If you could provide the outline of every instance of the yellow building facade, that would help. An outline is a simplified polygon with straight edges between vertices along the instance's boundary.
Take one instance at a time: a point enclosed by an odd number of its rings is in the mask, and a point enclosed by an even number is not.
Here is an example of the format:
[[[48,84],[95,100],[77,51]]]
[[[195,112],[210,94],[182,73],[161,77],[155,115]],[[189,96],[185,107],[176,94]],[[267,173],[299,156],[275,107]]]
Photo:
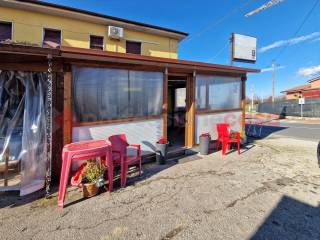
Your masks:
[[[10,0],[8,4],[0,3],[0,22],[12,22],[12,40],[16,42],[36,44],[41,46],[43,41],[44,29],[53,29],[61,31],[61,45],[64,46],[90,49],[90,35],[101,36],[104,40],[103,46],[104,50],[109,51],[122,53],[126,53],[126,41],[130,41],[141,42],[141,55],[177,59],[178,57],[178,44],[187,34],[177,32],[177,33],[155,28],[150,25],[136,24],[133,22],[122,22],[121,19],[115,19],[108,20],[108,17],[94,16],[84,13],[47,6],[41,9],[41,6],[31,7],[29,3],[19,3],[19,5],[10,5]],[[123,28],[123,37],[119,40],[108,37],[108,27],[112,24]]]

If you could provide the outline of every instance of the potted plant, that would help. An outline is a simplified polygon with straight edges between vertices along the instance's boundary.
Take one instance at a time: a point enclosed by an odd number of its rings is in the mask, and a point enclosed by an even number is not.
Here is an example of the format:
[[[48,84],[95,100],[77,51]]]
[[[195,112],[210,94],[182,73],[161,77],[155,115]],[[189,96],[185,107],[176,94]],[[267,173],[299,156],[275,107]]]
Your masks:
[[[211,138],[210,133],[206,132],[207,133],[202,133],[199,138],[199,142],[200,154],[203,155],[207,155],[209,152],[209,146]]]
[[[156,143],[156,160],[160,165],[165,164],[167,159],[168,143],[167,139],[165,137],[161,137]]]
[[[90,197],[94,196],[99,192],[99,188],[104,185],[104,177],[103,179],[105,169],[103,165],[99,164],[94,160],[88,160],[85,167],[82,177],[82,181],[83,195],[85,197]]]

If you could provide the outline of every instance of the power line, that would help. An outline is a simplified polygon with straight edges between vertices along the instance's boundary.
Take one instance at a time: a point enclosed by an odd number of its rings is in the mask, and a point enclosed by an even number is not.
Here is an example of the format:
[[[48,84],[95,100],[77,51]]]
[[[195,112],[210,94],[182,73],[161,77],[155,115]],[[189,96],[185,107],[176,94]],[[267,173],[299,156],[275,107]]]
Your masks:
[[[199,37],[200,36],[204,33],[210,30],[210,29],[219,25],[229,18],[231,17],[239,11],[256,0],[248,0],[243,4],[233,9],[225,15],[216,21],[214,23],[207,26],[197,33],[192,36],[187,37],[184,41],[184,43],[186,43],[190,41],[195,38]]]
[[[298,28],[295,32],[291,38],[291,39],[296,37],[298,33],[299,33],[303,26],[312,14],[315,9],[320,2],[320,0],[316,0],[315,4],[312,7],[308,12],[307,15],[306,15],[301,23]],[[278,54],[274,59],[277,60],[286,49],[287,49],[288,45],[288,44],[286,45],[280,50]]]
[[[213,60],[217,57],[229,46],[229,42],[227,42],[213,57],[207,60],[209,62]]]

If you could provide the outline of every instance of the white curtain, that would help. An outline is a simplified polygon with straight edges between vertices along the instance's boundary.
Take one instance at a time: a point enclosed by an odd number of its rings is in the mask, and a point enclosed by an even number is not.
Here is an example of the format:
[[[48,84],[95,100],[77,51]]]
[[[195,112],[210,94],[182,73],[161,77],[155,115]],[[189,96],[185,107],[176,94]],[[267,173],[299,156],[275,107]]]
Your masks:
[[[23,196],[43,188],[45,184],[45,176],[47,160],[46,151],[46,135],[45,133],[46,129],[45,106],[45,81],[46,77],[45,74],[37,73],[24,73],[22,79],[25,86],[25,109],[23,119],[23,132],[22,139],[21,162],[21,186],[20,195]]]
[[[196,103],[197,109],[219,110],[224,109],[235,109],[240,108],[241,104],[241,79],[236,77],[208,76],[210,75],[198,75],[196,79]]]
[[[38,73],[14,71],[0,71],[0,150],[1,148],[0,162],[4,160],[3,155],[7,149],[9,153],[9,161],[14,161],[21,165],[21,172],[20,195],[25,195],[38,190],[44,187],[46,163],[45,124],[45,85],[46,74],[42,73]]]
[[[74,110],[76,117],[75,121],[82,122],[88,122],[133,117],[159,115],[162,113],[163,79],[163,74],[160,72],[154,72],[136,71],[120,69],[97,68],[73,67],[73,87]]]

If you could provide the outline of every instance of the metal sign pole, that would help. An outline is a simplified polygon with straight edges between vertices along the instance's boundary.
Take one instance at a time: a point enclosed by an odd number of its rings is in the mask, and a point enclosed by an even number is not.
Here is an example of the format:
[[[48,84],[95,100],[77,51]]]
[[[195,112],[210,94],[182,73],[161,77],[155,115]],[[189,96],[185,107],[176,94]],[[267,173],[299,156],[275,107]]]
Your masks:
[[[47,83],[46,100],[46,140],[47,146],[46,145],[47,154],[47,158],[46,179],[46,197],[48,198],[50,195],[51,174],[52,162],[52,110],[52,78],[53,80],[52,71],[52,55],[49,54],[47,57],[48,61]]]
[[[235,33],[231,33],[230,42],[230,65],[233,66],[233,40],[234,36],[232,35]]]
[[[300,113],[302,119],[303,116],[303,106],[305,103],[305,98],[304,97],[300,97],[298,101],[298,102],[300,106]]]

